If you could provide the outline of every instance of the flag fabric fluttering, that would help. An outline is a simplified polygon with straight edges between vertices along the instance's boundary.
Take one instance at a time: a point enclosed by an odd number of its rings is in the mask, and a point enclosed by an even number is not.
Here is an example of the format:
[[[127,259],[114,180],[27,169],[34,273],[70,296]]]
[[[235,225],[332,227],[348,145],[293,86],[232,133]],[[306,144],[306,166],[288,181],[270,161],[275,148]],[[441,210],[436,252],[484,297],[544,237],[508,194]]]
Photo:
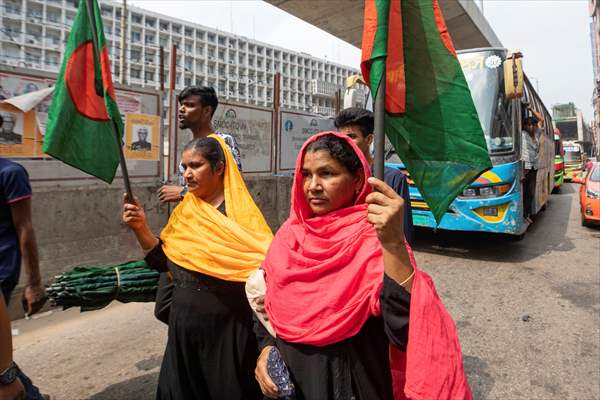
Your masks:
[[[109,183],[113,181],[119,161],[119,150],[115,136],[116,128],[122,141],[123,125],[117,105],[103,29],[101,14],[96,0],[92,0],[96,32],[88,17],[87,1],[81,0],[69,35],[62,66],[57,81],[48,115],[48,120],[43,147],[44,152],[61,161]],[[93,38],[94,33],[97,38],[99,54],[94,55]]]
[[[486,170],[492,167],[480,121],[437,0],[365,0],[364,28],[362,43],[361,69],[375,99],[380,81],[385,73],[385,132],[439,224],[449,205],[464,188]]]

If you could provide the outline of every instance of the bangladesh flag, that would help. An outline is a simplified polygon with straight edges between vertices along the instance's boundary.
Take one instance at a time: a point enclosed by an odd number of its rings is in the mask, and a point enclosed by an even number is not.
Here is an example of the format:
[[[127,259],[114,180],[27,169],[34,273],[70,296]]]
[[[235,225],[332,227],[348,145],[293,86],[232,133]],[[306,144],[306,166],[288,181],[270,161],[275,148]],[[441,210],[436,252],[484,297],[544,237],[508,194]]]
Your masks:
[[[437,0],[365,0],[365,9],[361,67],[363,76],[370,86],[374,99],[382,76],[386,73],[385,100],[385,132],[439,224],[450,204],[462,190],[480,174],[491,167],[485,140],[476,110]]]
[[[99,51],[99,58],[94,57],[92,37],[94,33],[88,16],[86,0],[81,0],[69,37],[62,66],[57,81],[48,115],[48,122],[43,147],[44,152],[70,165],[109,183],[113,180],[119,161],[119,150],[115,139],[113,123],[122,139],[123,125],[116,101],[100,11],[96,0],[92,1]]]

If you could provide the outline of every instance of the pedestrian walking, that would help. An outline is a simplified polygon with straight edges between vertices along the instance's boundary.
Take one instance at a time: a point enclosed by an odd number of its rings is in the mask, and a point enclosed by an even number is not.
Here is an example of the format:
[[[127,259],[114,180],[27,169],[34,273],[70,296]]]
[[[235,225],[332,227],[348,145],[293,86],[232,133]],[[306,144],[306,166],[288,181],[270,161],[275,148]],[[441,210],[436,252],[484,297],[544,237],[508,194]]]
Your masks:
[[[212,119],[218,106],[218,98],[213,87],[189,86],[184,88],[178,97],[179,106],[178,117],[180,129],[190,129],[194,139],[206,137],[211,134],[217,134],[223,139],[229,148],[239,170],[242,171],[240,150],[233,136],[217,132],[212,125]],[[155,308],[155,317],[165,323],[168,323],[170,306],[173,289],[171,278],[168,274],[164,273],[160,276],[157,292]],[[159,201],[164,202],[177,202],[183,199],[188,190],[180,164],[178,185],[163,185],[159,190]]]
[[[24,310],[28,316],[34,314],[42,308],[47,299],[41,278],[36,240],[32,222],[31,207],[32,192],[27,171],[19,164],[7,159],[0,157],[0,289],[3,298],[2,307],[8,306],[13,291],[19,280],[22,263],[25,270],[25,284],[22,301]],[[31,400],[44,399],[38,389],[13,361],[10,365],[0,364],[0,388],[4,382],[8,385],[17,377],[25,389],[26,399]],[[3,342],[0,346],[6,346]]]
[[[172,213],[159,238],[152,233],[146,222],[143,208],[137,201],[133,204],[124,203],[123,219],[134,232],[141,247],[147,253],[146,261],[149,266],[172,274],[174,289],[168,323],[168,340],[159,376],[157,399],[206,399],[249,400],[262,398],[253,374],[253,368],[257,354],[257,342],[252,330],[252,313],[244,293],[245,281],[261,264],[272,238],[272,233],[246,187],[229,149],[222,138],[215,134],[205,138],[194,139],[184,149],[181,162],[189,191]]]
[[[255,322],[261,353],[257,361],[256,376],[266,397],[277,398],[280,390],[269,373],[268,359],[276,347],[288,368],[297,400],[337,399],[376,400],[403,399],[405,392],[418,391],[416,398],[455,399],[471,399],[470,391],[465,379],[455,326],[439,300],[428,276],[417,268],[403,233],[403,200],[393,189],[380,180],[371,177],[368,161],[350,138],[340,133],[326,132],[314,136],[305,143],[298,157],[292,191],[290,217],[276,234],[263,265],[266,285],[265,310],[268,323],[276,335],[271,335],[263,323]]]

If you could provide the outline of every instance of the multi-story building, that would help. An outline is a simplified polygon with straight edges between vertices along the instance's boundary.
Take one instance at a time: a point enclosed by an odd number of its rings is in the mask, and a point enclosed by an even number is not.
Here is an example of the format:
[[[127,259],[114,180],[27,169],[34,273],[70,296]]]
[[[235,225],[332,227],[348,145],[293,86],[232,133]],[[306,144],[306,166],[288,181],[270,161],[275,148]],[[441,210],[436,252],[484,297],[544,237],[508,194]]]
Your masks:
[[[589,8],[592,21],[590,24],[590,32],[592,48],[592,54],[594,77],[594,88],[592,100],[594,109],[594,120],[592,124],[592,128],[595,150],[594,154],[600,155],[600,0],[590,0]]]
[[[170,52],[173,45],[177,46],[176,57],[176,89],[192,84],[213,86],[221,98],[262,106],[270,106],[273,101],[274,76],[277,71],[281,74],[281,107],[329,115],[334,113],[335,92],[343,87],[346,77],[359,73],[357,69],[294,51],[134,7],[127,7],[125,80],[128,84],[159,88],[160,47],[164,48],[165,80],[169,75]],[[59,71],[67,37],[77,9],[78,0],[0,0],[0,63],[48,71]],[[119,83],[122,4],[101,1],[101,11],[114,80]]]
[[[552,107],[552,116],[555,127],[559,129],[563,140],[567,140],[576,141],[582,144],[586,154],[590,155],[593,154],[593,145],[594,141],[591,130],[584,120],[583,114],[579,109],[578,110],[573,102],[563,104],[557,104]]]

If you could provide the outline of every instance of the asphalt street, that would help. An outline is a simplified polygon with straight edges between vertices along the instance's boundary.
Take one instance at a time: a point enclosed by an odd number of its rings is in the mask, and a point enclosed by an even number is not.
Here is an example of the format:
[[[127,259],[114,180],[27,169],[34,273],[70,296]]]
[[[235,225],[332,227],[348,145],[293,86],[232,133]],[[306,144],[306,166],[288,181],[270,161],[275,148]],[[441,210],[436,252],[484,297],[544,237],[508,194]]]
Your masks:
[[[516,241],[506,237],[485,234],[417,231],[415,251],[418,265],[432,275],[441,298],[456,321],[462,343],[464,364],[476,399],[564,399],[591,400],[600,399],[600,229],[582,227],[580,221],[577,185],[564,185],[560,193],[552,195],[547,209],[539,215],[523,240]],[[153,318],[153,304],[113,304],[104,310],[86,313],[54,310],[35,319],[15,321],[12,327],[19,332],[14,338],[15,359],[41,388],[55,399],[82,399],[105,400],[153,399],[163,350],[166,340],[166,326]]]

